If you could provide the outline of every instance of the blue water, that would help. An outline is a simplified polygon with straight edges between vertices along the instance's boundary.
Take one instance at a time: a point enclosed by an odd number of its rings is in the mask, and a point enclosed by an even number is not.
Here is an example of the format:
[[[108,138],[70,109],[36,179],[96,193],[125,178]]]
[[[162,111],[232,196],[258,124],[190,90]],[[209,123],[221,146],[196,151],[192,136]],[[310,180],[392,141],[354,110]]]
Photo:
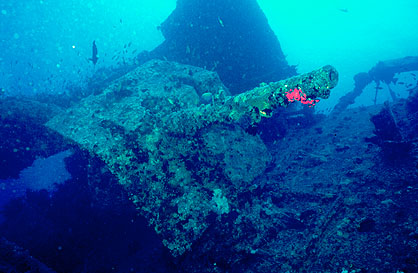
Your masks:
[[[418,1],[352,0],[287,1],[269,0],[224,0],[230,4],[220,15],[190,11],[197,21],[208,16],[208,25],[226,29],[235,18],[225,18],[223,14],[232,14],[246,4],[260,7],[279,43],[265,43],[268,49],[272,44],[284,54],[287,69],[277,80],[314,70],[330,63],[339,72],[339,81],[328,99],[322,100],[312,109],[293,107],[255,128],[245,128],[247,134],[260,136],[273,156],[260,181],[255,179],[254,188],[239,196],[242,200],[222,218],[227,224],[225,230],[242,224],[242,234],[236,233],[213,238],[208,230],[181,258],[173,256],[162,237],[132,203],[122,186],[110,184],[112,175],[99,163],[87,161],[74,142],[52,153],[45,144],[45,154],[30,156],[30,164],[16,164],[19,175],[0,175],[0,237],[26,250],[41,264],[56,272],[271,272],[266,269],[282,272],[418,272],[417,177],[417,85],[418,62],[407,69],[402,64],[385,80],[370,80],[348,108],[350,115],[329,118],[340,98],[355,89],[355,76],[360,72],[368,72],[380,62],[418,56]],[[89,95],[100,93],[109,83],[145,62],[147,54],[166,41],[161,25],[180,3],[197,2],[201,0],[20,0],[3,0],[0,4],[0,100],[15,98],[55,103],[59,113]],[[235,77],[235,69],[246,67],[251,71],[251,53],[241,43],[228,47],[242,52],[229,67],[221,62],[229,57],[222,45],[229,38],[238,40],[243,37],[207,37],[192,41],[201,46],[216,41],[215,45],[197,59],[214,58],[213,65],[202,67],[217,72],[233,95],[254,88],[254,81],[243,82],[252,77],[250,72]],[[0,242],[0,272],[28,272],[30,265],[20,266],[14,260],[25,261],[25,254],[15,258]],[[319,170],[321,175],[331,174],[323,181],[303,180],[302,170],[292,178],[292,167]],[[0,139],[1,164],[14,162],[9,155],[17,152],[9,139]],[[15,136],[16,132],[7,120],[11,110],[0,110],[2,136]],[[367,258],[374,261],[367,264],[358,254],[372,241],[376,243],[370,249],[383,251]],[[277,215],[279,220],[261,232],[256,220]],[[308,236],[302,230],[318,231],[308,244],[294,243],[291,238]],[[304,150],[292,152],[291,148],[310,138],[319,140]],[[368,121],[382,109],[386,109],[394,124],[386,115],[376,124]],[[265,254],[265,249],[274,249],[285,240],[282,256]],[[237,32],[252,33],[251,21],[238,24]],[[344,250],[345,258],[338,259],[322,253],[316,256],[321,249],[330,253]],[[173,32],[184,39],[184,51],[193,52],[188,43],[189,36]],[[263,45],[254,47],[260,57],[268,63],[270,56],[263,55]],[[250,204],[254,196],[265,202],[256,210]],[[310,221],[314,218],[323,220],[322,233]],[[276,80],[275,75],[255,76],[263,81]],[[28,128],[26,139],[42,138]],[[327,222],[320,217],[339,222],[331,228],[324,228]],[[270,179],[277,180],[282,188],[271,189]],[[398,130],[400,136],[387,137],[384,132]],[[333,242],[327,234],[338,234],[339,243]],[[90,183],[93,177],[103,182],[99,187]],[[243,235],[255,244],[239,243]],[[190,30],[208,26],[189,23]],[[97,47],[98,55],[92,56],[93,40]],[[222,244],[232,238],[238,238],[236,244]],[[330,163],[341,160],[342,170]],[[270,196],[263,188],[278,190]],[[301,258],[293,264],[285,257]],[[375,218],[366,211],[374,208]],[[267,204],[274,204],[274,209],[266,209]],[[286,229],[300,232],[289,235]],[[245,224],[254,225],[254,233]],[[233,90],[237,86],[246,86],[241,90]],[[354,152],[341,156],[347,149]],[[34,121],[40,127],[46,122]],[[382,220],[387,213],[390,222]],[[216,223],[216,214],[209,222]],[[236,17],[243,22],[244,14]],[[299,197],[305,204],[295,202]],[[332,173],[346,176],[333,177]],[[244,213],[247,218],[237,217]],[[312,125],[307,120],[317,122]]]

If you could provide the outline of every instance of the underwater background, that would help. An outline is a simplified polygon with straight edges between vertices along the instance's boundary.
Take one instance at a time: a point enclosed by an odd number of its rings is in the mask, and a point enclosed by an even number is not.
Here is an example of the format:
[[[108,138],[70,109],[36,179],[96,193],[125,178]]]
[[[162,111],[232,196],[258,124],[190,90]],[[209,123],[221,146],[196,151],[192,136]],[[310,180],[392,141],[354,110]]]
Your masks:
[[[418,19],[418,2],[413,0],[385,1],[158,0],[103,0],[91,1],[3,0],[0,7],[0,272],[418,272]]]

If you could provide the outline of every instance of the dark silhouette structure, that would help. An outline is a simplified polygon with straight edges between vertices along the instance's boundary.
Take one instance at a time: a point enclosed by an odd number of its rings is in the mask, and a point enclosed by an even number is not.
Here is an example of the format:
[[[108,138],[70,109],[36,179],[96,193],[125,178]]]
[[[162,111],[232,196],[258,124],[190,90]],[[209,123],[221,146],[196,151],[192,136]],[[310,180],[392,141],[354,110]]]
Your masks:
[[[380,83],[384,83],[388,85],[393,82],[396,83],[397,79],[395,78],[395,74],[409,71],[413,71],[418,70],[418,56],[406,56],[408,57],[383,61],[378,62],[376,65],[367,72],[360,72],[354,76],[355,85],[354,89],[350,92],[341,97],[339,101],[335,106],[333,112],[334,113],[338,114],[346,110],[349,105],[354,104],[356,98],[362,94],[364,88],[373,81],[376,83],[375,104],[380,87]],[[389,87],[389,91],[393,101],[395,101],[397,98],[394,92]]]
[[[217,72],[224,84],[228,87],[232,94],[243,92],[256,86],[261,82],[271,82],[287,78],[296,74],[295,66],[289,66],[281,49],[279,41],[268,24],[267,19],[255,0],[178,0],[176,8],[168,18],[161,24],[160,28],[166,40],[149,54],[146,59],[155,58],[160,58],[200,67]]]

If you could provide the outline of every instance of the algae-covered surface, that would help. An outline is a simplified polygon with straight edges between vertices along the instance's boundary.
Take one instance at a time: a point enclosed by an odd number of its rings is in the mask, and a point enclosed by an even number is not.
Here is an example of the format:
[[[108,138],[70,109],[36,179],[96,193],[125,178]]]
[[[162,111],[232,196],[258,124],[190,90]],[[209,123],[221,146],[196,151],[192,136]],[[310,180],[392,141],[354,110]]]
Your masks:
[[[252,187],[256,178],[264,172],[272,157],[260,137],[247,132],[247,128],[260,120],[264,113],[289,104],[286,93],[293,88],[300,88],[308,98],[317,96],[326,98],[337,80],[336,70],[329,67],[279,83],[264,84],[257,88],[233,97],[228,97],[228,92],[215,73],[198,68],[165,61],[152,60],[113,82],[100,94],[89,96],[76,105],[51,119],[46,125],[101,159],[124,187],[138,210],[162,237],[164,245],[169,248],[174,256],[183,254],[205,231],[214,217],[219,220],[226,214],[239,211],[238,196]]]
[[[257,175],[261,174],[271,157],[262,141],[256,136],[249,135],[241,128],[233,125],[225,126],[219,124],[191,134],[171,134],[163,125],[171,114],[182,109],[200,106],[203,92],[216,96],[218,91],[225,89],[216,74],[193,67],[158,61],[151,61],[111,84],[102,94],[88,97],[78,105],[48,122],[48,126],[77,142],[84,148],[102,159],[125,187],[138,210],[147,217],[150,223],[164,239],[164,244],[176,255],[182,254],[205,230],[208,225],[207,217],[212,213],[221,214],[236,206],[233,202],[241,188],[246,189]]]

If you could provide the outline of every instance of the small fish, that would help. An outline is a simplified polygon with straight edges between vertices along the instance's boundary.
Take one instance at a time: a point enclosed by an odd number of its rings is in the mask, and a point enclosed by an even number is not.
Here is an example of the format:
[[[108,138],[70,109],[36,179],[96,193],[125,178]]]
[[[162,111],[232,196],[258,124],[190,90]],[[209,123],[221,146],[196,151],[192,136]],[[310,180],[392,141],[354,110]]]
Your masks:
[[[345,13],[348,13],[348,9],[346,8],[339,8],[338,10]]]
[[[399,82],[397,83],[403,85],[405,83],[403,82]]]
[[[95,66],[98,60],[98,52],[97,47],[95,41],[93,41],[92,48],[92,58],[88,59],[93,62],[94,66]]]
[[[223,28],[224,26],[224,24],[220,17],[217,18],[219,23]]]

